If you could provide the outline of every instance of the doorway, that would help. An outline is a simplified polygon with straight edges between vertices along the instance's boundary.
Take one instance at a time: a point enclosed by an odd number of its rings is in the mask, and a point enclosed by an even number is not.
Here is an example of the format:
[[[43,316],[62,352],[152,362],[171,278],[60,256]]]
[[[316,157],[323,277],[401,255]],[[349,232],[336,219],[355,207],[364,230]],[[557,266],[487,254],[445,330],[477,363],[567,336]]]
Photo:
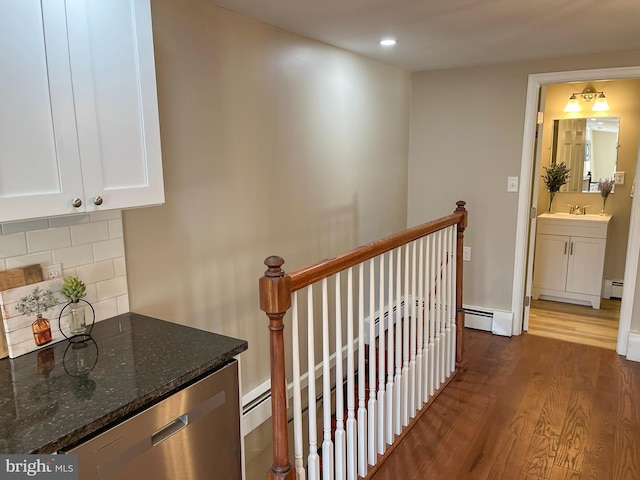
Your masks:
[[[640,92],[640,78],[610,81],[594,81],[575,83],[559,83],[543,87],[540,110],[544,112],[544,123],[539,126],[536,166],[533,176],[537,183],[533,192],[538,215],[543,214],[536,223],[536,237],[530,237],[535,244],[531,307],[529,314],[528,333],[612,349],[616,347],[621,300],[601,301],[601,298],[619,297],[623,279],[630,220],[632,178],[635,171],[636,149],[635,141],[640,120],[640,102],[634,101]],[[553,211],[572,215],[564,219],[544,218],[549,206],[549,194],[542,179],[544,168],[562,162],[569,168],[569,179],[555,196]],[[612,108],[602,111],[593,111],[594,96],[574,101],[575,112],[565,112],[568,99],[585,89],[601,91],[608,98]],[[607,216],[599,215],[603,208],[603,198],[599,190],[599,180],[615,178],[617,172],[626,172],[628,178],[621,178],[605,207]],[[570,239],[570,248],[562,249],[564,237],[567,228],[579,231],[578,236]],[[613,296],[611,284],[620,285]],[[583,238],[592,236],[597,228],[599,238]],[[594,308],[586,307],[578,303],[592,304]],[[607,217],[609,222],[599,222]]]
[[[516,253],[514,273],[514,294],[512,300],[512,310],[514,314],[513,334],[522,334],[523,321],[529,318],[531,305],[521,300],[526,296],[530,296],[532,271],[531,264],[528,260],[529,244],[529,232],[536,228],[529,224],[536,221],[530,217],[532,190],[537,184],[533,177],[535,164],[533,155],[536,138],[536,125],[540,88],[545,85],[581,81],[595,81],[605,78],[610,80],[640,78],[640,66],[619,68],[577,71],[545,74],[533,74],[529,76],[525,114],[525,127],[523,139],[520,190],[518,205],[518,220],[516,236]],[[623,294],[620,310],[620,322],[616,345],[616,350],[619,354],[626,355],[629,341],[631,318],[637,276],[640,245],[640,208],[636,195],[632,201],[631,214],[631,226],[629,230],[627,252],[624,271]]]

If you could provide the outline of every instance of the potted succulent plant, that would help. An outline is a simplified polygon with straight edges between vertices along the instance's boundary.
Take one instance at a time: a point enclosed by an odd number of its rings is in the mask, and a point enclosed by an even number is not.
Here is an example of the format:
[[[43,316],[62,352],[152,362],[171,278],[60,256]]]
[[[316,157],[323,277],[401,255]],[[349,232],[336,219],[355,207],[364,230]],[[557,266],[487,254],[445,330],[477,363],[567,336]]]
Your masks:
[[[84,306],[79,303],[86,295],[86,285],[76,277],[69,277],[64,280],[61,290],[62,295],[69,301],[68,305],[71,313],[69,329],[72,336],[85,334],[86,330],[86,326]]]
[[[35,342],[38,347],[51,341],[52,337],[49,320],[43,317],[43,313],[58,303],[53,292],[49,289],[45,291],[36,286],[32,292],[19,300],[16,305],[16,310],[23,315],[30,315],[35,313],[37,316],[36,320],[32,323],[32,330]]]
[[[542,177],[550,196],[549,202],[548,213],[552,213],[552,205],[554,197],[563,185],[567,183],[570,177],[570,171],[564,162],[552,164],[548,167],[543,167],[546,172]]]

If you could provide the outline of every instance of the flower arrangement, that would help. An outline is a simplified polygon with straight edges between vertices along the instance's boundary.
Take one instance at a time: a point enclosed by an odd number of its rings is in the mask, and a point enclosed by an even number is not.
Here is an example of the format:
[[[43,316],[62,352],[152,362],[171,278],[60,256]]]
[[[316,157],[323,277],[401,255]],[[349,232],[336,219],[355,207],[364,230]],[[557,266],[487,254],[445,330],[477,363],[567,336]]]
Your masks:
[[[40,287],[36,287],[30,294],[20,299],[16,305],[16,310],[24,315],[35,314],[41,314],[45,312],[50,308],[54,306],[58,303],[53,292],[49,289],[45,291],[41,290]]]
[[[551,213],[553,200],[555,195],[563,185],[567,183],[570,177],[570,171],[564,162],[552,164],[548,167],[543,167],[546,173],[547,174],[541,176],[550,195],[549,206],[549,213]]]
[[[615,183],[615,178],[606,178],[604,179],[600,179],[598,183],[598,188],[603,198],[603,205],[601,213],[603,216],[605,213],[605,207],[607,199],[609,195],[612,191]]]

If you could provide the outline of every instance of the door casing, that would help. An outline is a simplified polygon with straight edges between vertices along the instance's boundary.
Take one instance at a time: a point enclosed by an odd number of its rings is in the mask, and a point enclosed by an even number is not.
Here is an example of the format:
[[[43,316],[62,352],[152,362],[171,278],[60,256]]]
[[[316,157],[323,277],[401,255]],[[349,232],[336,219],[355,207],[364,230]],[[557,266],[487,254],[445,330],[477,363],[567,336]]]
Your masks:
[[[530,214],[534,168],[534,153],[536,125],[540,88],[545,85],[572,82],[640,78],[640,66],[557,72],[529,75],[526,100],[518,206],[512,304],[513,320],[512,331],[514,335],[522,334],[525,295],[530,296],[531,290],[530,282],[525,282],[526,277],[531,278],[532,262],[528,262],[528,249]],[[632,201],[631,218],[627,250],[617,346],[617,354],[627,355],[628,344],[640,253],[640,205],[638,205],[640,195],[635,195]]]

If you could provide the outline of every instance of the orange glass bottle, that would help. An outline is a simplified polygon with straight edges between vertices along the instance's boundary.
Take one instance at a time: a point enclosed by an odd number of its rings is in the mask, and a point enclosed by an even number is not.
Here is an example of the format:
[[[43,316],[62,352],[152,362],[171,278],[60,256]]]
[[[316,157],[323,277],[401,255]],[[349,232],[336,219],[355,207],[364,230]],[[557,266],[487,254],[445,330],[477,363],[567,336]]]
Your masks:
[[[37,346],[44,345],[52,340],[52,336],[50,326],[48,319],[42,317],[42,314],[38,314],[36,320],[32,324],[32,330],[34,337],[35,342]]]

